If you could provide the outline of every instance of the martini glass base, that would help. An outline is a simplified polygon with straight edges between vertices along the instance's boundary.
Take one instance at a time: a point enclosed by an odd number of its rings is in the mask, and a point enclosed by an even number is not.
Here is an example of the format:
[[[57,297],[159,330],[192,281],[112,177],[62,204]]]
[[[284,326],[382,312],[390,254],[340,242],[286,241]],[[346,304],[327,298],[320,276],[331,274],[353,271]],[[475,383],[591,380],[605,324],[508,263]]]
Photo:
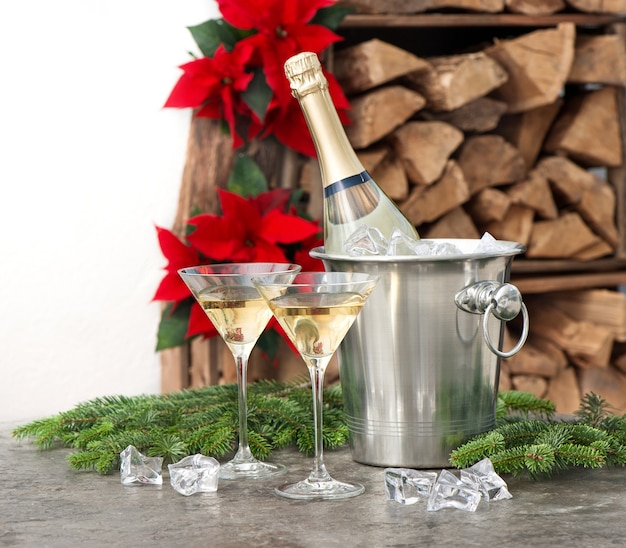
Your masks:
[[[219,479],[229,480],[234,479],[262,479],[279,476],[287,472],[285,465],[262,462],[257,460],[253,460],[248,462],[243,462],[237,463],[233,461],[228,462],[220,466],[219,475]]]
[[[274,489],[275,494],[287,498],[301,500],[328,499],[340,499],[354,497],[362,494],[365,490],[363,485],[356,483],[350,483],[342,482],[332,479],[324,481],[312,481],[306,479],[296,483],[283,485]]]

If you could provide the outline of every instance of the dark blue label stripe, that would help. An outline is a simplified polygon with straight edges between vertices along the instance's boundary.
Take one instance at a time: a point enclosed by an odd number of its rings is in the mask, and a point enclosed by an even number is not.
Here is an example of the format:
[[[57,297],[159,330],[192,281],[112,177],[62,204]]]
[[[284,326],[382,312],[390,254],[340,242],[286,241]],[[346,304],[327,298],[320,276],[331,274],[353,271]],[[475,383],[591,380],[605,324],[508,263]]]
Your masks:
[[[367,171],[360,172],[361,173],[342,179],[331,184],[324,188],[324,194],[325,198],[327,198],[338,192],[342,191],[354,186],[365,183],[372,180],[371,177]]]

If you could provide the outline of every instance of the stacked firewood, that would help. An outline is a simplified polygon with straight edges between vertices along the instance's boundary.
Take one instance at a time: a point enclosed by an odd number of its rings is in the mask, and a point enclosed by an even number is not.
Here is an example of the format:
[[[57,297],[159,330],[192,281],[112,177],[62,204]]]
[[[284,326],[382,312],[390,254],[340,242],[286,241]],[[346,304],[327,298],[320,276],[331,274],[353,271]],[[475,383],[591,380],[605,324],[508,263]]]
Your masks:
[[[574,24],[564,23],[557,27],[533,31],[519,37],[499,41],[479,51],[448,56],[424,58],[375,38],[336,52],[333,61],[333,71],[351,100],[352,123],[346,127],[350,139],[370,174],[418,228],[423,237],[478,237],[486,231],[498,238],[526,244],[528,258],[585,260],[615,255],[621,242],[616,221],[616,188],[603,176],[606,169],[622,165],[622,128],[619,97],[626,83],[626,49],[619,35],[576,35]]]
[[[517,241],[528,247],[523,259],[589,260],[622,255],[618,201],[623,199],[623,180],[611,180],[610,171],[623,165],[623,129],[622,98],[626,84],[626,50],[623,38],[615,34],[582,34],[570,23],[537,30],[459,54],[424,58],[390,43],[372,39],[335,51],[331,67],[351,102],[351,124],[345,129],[365,168],[426,238],[479,238],[486,231],[498,239]],[[517,356],[504,361],[500,387],[526,390],[556,402],[559,413],[577,410],[581,395],[590,391],[601,394],[617,407],[626,410],[626,305],[624,293],[606,289],[550,294],[528,299],[532,331],[528,342]],[[314,207],[320,208],[314,162],[303,172],[301,185],[310,191]],[[513,332],[503,347],[512,347],[518,334]]]
[[[524,300],[528,308],[530,320],[530,332],[528,340],[519,352],[501,363],[500,390],[515,389],[530,392],[540,397],[545,397],[555,402],[559,412],[570,413],[578,409],[581,396],[592,392],[601,396],[619,411],[626,412],[626,293],[603,288],[596,289],[556,292],[539,295],[525,295]],[[505,350],[512,348],[519,334],[516,324],[511,327],[507,324],[503,346]]]

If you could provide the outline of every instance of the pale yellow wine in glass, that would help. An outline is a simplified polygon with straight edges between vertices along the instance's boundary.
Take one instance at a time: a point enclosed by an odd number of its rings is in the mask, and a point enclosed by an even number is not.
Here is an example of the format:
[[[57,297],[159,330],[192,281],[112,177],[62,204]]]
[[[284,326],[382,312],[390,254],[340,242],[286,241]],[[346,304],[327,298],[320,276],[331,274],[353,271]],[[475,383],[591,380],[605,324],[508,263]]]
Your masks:
[[[357,317],[377,282],[379,276],[352,272],[300,272],[290,283],[268,282],[255,277],[254,284],[267,302],[272,312],[299,352],[309,370],[312,385],[314,418],[315,450],[313,467],[308,477],[298,482],[284,485],[274,490],[278,495],[294,499],[335,499],[357,496],[365,491],[361,484],[338,481],[332,478],[326,469],[323,459],[322,415],[324,375],[329,362]]]
[[[247,420],[247,371],[249,356],[272,315],[271,311],[251,281],[253,276],[265,281],[274,281],[288,284],[301,269],[300,265],[285,263],[229,263],[197,266],[178,270],[179,274],[234,356],[237,371],[239,430],[238,450],[232,460],[220,466],[219,479],[236,479],[243,478],[258,479],[275,476],[284,473],[286,469],[283,465],[259,461],[253,456],[249,446]]]

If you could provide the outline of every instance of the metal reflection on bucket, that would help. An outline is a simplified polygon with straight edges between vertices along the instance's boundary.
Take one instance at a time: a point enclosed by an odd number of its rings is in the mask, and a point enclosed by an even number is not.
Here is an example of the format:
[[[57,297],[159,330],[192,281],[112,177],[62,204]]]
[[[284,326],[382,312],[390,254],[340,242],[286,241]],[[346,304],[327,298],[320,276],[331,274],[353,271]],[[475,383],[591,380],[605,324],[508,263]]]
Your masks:
[[[338,355],[346,421],[349,430],[352,456],[355,461],[378,466],[420,468],[447,467],[450,452],[471,437],[493,428],[501,357],[513,355],[524,343],[528,330],[528,317],[518,289],[508,283],[512,259],[526,248],[517,242],[498,241],[499,252],[474,252],[477,240],[443,239],[435,241],[454,244],[462,250],[462,254],[439,256],[378,256],[354,257],[325,254],[323,247],[312,250],[311,256],[322,260],[327,271],[359,271],[380,275],[380,281],[338,350]],[[521,338],[512,350],[501,350],[504,323],[522,311],[523,326]]]

